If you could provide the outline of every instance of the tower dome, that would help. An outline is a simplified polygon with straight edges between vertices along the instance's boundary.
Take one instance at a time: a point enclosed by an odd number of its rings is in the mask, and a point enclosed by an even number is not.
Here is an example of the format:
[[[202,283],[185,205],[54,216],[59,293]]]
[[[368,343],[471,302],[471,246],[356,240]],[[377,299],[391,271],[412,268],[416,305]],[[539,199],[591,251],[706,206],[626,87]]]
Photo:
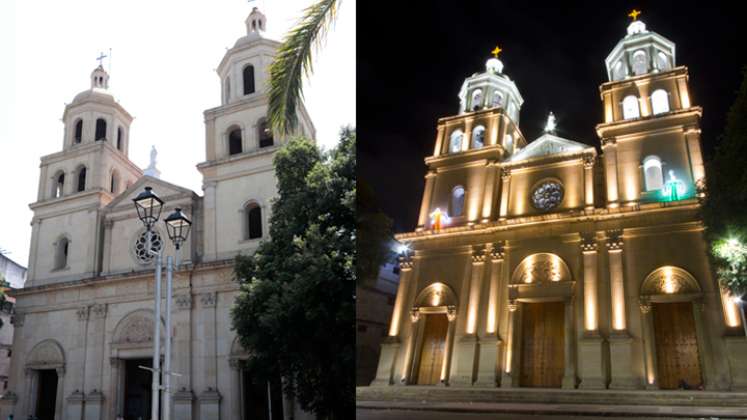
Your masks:
[[[466,79],[462,85],[458,95],[460,102],[460,114],[493,108],[503,108],[511,119],[518,124],[520,107],[524,102],[514,82],[503,72],[504,66],[502,61],[496,57],[500,49],[496,48],[492,53],[496,56],[486,60],[484,72],[474,74]]]
[[[675,56],[675,44],[671,41],[655,32],[647,30],[645,22],[637,19],[639,12],[634,10],[630,15],[634,19],[628,26],[626,36],[619,41],[605,60],[609,81],[618,81],[637,76],[671,70],[676,65]]]

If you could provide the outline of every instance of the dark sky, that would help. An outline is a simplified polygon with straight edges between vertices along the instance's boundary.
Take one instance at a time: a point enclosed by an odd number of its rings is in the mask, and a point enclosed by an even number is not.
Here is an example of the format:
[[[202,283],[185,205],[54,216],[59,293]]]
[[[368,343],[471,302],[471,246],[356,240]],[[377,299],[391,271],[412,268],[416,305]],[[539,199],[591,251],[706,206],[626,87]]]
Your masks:
[[[515,81],[524,101],[521,111],[520,128],[529,142],[539,136],[548,112],[552,110],[557,118],[559,136],[600,147],[594,128],[603,118],[598,86],[607,80],[604,59],[625,33],[630,20],[626,15],[634,7],[642,11],[640,18],[652,30],[676,43],[676,64],[688,66],[692,103],[703,107],[702,140],[706,157],[710,155],[724,126],[726,114],[741,80],[741,67],[747,63],[747,19],[735,2],[718,1],[706,2],[578,2],[484,1],[434,1],[384,3],[366,1],[358,3],[357,114],[359,176],[373,187],[382,210],[395,220],[395,232],[409,231],[415,228],[424,185],[425,166],[423,159],[433,153],[437,118],[456,114],[458,110],[458,91],[465,77],[484,70],[484,64],[496,44],[501,46],[505,74]],[[410,3],[421,7],[407,9]]]

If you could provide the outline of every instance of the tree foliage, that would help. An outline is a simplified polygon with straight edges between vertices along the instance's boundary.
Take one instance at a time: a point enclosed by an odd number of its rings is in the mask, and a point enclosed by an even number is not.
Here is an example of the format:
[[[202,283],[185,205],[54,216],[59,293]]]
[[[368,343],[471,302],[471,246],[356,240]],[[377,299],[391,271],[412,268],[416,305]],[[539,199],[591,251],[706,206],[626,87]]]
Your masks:
[[[393,240],[392,219],[382,212],[378,205],[373,189],[365,180],[358,178],[358,186],[357,209],[356,215],[357,223],[357,278],[361,284],[376,278],[380,267],[385,261],[393,257],[391,246]]]
[[[253,355],[250,364],[254,374],[268,378],[281,376],[284,380],[285,391],[297,398],[303,409],[314,412],[321,419],[345,419],[354,417],[355,273],[355,131],[344,128],[338,147],[323,155],[308,139],[294,139],[281,148],[274,159],[278,183],[278,198],[273,202],[269,241],[262,242],[254,255],[237,257],[235,271],[241,285],[232,313],[232,321],[241,343]]]
[[[276,129],[286,134],[292,132],[297,126],[297,107],[303,96],[303,77],[307,76],[313,71],[312,64],[312,50],[318,49],[324,39],[329,28],[334,21],[338,5],[340,0],[320,0],[304,10],[304,14],[299,23],[287,34],[277,52],[274,60],[270,67],[270,83],[269,116],[272,126]]]
[[[721,283],[730,289],[735,296],[743,296],[747,290],[747,252],[743,252],[747,240],[747,167],[744,163],[744,159],[747,154],[747,65],[743,69],[743,79],[735,100],[727,115],[727,123],[714,157],[708,164],[702,211],[708,240],[710,244],[710,253]]]

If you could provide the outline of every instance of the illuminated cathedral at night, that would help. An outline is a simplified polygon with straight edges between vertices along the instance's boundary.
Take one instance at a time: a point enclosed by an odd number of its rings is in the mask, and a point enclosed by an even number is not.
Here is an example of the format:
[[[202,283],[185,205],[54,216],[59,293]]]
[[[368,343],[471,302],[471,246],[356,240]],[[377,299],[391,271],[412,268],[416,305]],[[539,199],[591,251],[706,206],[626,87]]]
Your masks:
[[[427,172],[416,231],[396,236],[409,247],[400,254],[400,283],[373,387],[413,385],[496,388],[629,389],[697,389],[731,391],[747,389],[747,348],[738,306],[719,285],[708,260],[699,201],[705,173],[701,151],[700,120],[703,111],[689,96],[687,67],[677,63],[675,43],[650,29],[635,14],[626,33],[605,58],[608,81],[599,86],[603,118],[596,127],[599,143],[594,146],[556,135],[556,118],[550,113],[543,135],[533,141],[524,137],[520,128],[521,94],[495,49],[484,70],[465,79],[459,92],[459,114],[439,118],[432,156],[425,157]]]

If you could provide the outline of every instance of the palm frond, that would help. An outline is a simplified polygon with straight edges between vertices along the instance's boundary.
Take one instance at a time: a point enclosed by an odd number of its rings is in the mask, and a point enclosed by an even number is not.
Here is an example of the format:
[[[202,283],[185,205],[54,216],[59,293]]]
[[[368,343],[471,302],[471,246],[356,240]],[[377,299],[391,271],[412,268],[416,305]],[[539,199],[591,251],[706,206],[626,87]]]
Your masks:
[[[285,37],[270,68],[270,82],[269,119],[274,129],[286,134],[292,132],[298,124],[297,107],[303,96],[303,78],[312,72],[312,50],[318,50],[335,18],[338,4],[342,0],[320,0],[304,10],[304,14],[300,21]]]

